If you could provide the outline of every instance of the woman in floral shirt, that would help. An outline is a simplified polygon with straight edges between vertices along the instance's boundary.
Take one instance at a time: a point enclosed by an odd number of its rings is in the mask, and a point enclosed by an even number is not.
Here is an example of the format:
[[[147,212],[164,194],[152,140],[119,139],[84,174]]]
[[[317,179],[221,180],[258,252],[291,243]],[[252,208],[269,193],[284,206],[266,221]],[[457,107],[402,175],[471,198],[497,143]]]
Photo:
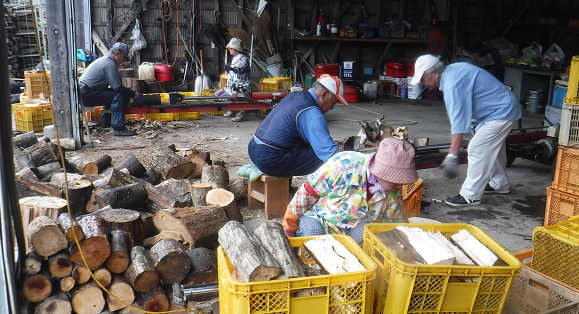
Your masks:
[[[363,227],[368,222],[404,222],[408,220],[402,213],[402,206],[401,185],[415,182],[418,178],[414,163],[414,149],[410,143],[393,138],[385,138],[380,144],[378,151],[374,154],[367,154],[356,152],[342,152],[335,155],[331,158],[315,172],[309,175],[306,183],[301,186],[288,206],[282,223],[289,238],[296,235],[309,236],[330,233],[337,233],[349,235],[358,243],[362,243]]]
[[[249,74],[249,60],[248,56],[244,54],[244,50],[242,46],[242,40],[238,38],[232,38],[226,47],[233,58],[230,65],[225,65],[225,71],[229,73],[226,87],[222,90],[216,91],[215,96],[227,95],[225,94],[231,95],[238,92],[245,94],[249,97],[251,90]],[[231,121],[238,122],[242,122],[245,115],[244,111],[239,111]],[[233,115],[233,111],[229,111],[223,116],[230,117]]]

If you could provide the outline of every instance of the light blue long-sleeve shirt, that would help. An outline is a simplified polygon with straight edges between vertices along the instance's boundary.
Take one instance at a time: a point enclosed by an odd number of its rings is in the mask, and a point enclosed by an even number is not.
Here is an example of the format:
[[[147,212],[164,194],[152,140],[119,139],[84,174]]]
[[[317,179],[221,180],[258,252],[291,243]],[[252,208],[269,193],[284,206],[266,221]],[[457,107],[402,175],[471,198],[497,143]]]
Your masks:
[[[443,72],[441,78],[439,88],[444,94],[445,103],[448,115],[451,125],[451,134],[469,133],[473,118],[478,123],[479,127],[485,122],[500,120],[518,120],[521,116],[521,105],[513,93],[501,82],[486,70],[465,62],[459,62],[447,66]]]

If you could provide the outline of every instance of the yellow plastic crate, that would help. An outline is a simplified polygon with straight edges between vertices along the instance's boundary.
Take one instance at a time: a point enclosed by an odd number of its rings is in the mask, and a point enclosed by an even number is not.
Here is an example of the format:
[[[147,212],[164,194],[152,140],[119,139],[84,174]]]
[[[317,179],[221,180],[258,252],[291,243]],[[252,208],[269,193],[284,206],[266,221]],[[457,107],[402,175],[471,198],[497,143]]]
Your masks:
[[[164,121],[162,122],[168,121],[172,121],[177,119],[176,115],[178,115],[178,113],[145,113],[147,114],[143,114],[143,117],[150,120],[157,121]]]
[[[222,116],[226,113],[228,112],[226,111],[207,111],[208,114],[215,116]]]
[[[403,185],[402,189],[403,203],[403,213],[407,218],[414,217],[419,217],[420,215],[421,202],[422,198],[423,186],[424,181],[421,179],[419,179],[415,182],[407,185]]]
[[[25,83],[26,93],[30,98],[34,98],[38,96],[42,93],[46,99],[49,97],[51,89],[51,84],[50,73],[46,73],[33,71],[25,71],[24,75],[25,77]]]
[[[550,226],[546,227],[538,227],[534,229],[533,236],[534,247],[532,268],[546,275],[556,279],[576,289],[579,289],[579,233],[577,229],[579,226],[577,217],[573,217],[571,220]]]
[[[175,113],[177,120],[199,120],[200,118],[200,113],[198,112],[177,112],[179,113]]]
[[[575,104],[575,105],[579,104],[579,56],[573,56],[571,63],[571,67],[569,77],[569,82],[567,90],[567,96],[564,101],[571,104]]]
[[[18,130],[27,132],[34,131],[43,131],[44,126],[48,125],[53,124],[53,119],[52,110],[50,105],[26,104],[12,104],[16,128]]]
[[[233,268],[222,247],[218,247],[219,297],[220,313],[225,314],[276,313],[283,314],[305,314],[309,313],[322,314],[331,313],[368,314],[372,313],[373,284],[376,274],[376,265],[350,237],[342,235],[334,235],[334,237],[359,259],[366,271],[279,280],[243,283],[235,281],[230,275]],[[325,294],[303,297],[294,297],[293,294],[299,289],[307,289],[309,288],[325,288]],[[315,237],[299,237],[289,239],[292,247],[303,247],[304,243]],[[316,262],[305,252],[299,257],[308,265]]]
[[[552,188],[562,192],[572,194],[579,197],[579,148],[568,148],[559,146],[555,172]]]
[[[428,313],[430,314],[455,313],[467,314],[472,313],[487,313],[500,314],[508,291],[513,278],[518,275],[522,266],[521,262],[479,228],[466,224],[376,224],[372,223],[365,226],[364,235],[364,249],[378,265],[375,286],[375,299],[374,314]],[[399,225],[422,228],[427,231],[439,231],[448,238],[464,228],[501,258],[509,266],[495,266],[491,267],[452,265],[420,265],[406,263],[402,261],[378,239],[377,234],[395,229]],[[460,277],[476,277],[475,283],[459,282]]]
[[[281,91],[289,92],[292,86],[292,80],[291,78],[279,77],[275,77],[271,78],[266,78],[262,79],[260,84],[263,92],[273,91],[274,92],[283,92]]]
[[[550,187],[551,188],[547,188],[547,197],[545,214],[544,223],[544,227],[567,221],[569,219],[574,216],[579,215],[579,196],[563,192]]]

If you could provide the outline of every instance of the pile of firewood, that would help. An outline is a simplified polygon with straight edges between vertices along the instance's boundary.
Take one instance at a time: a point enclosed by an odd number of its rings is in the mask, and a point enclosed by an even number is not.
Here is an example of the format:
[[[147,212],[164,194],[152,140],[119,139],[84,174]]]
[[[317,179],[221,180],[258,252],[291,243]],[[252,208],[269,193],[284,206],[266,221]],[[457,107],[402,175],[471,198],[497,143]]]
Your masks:
[[[52,143],[39,140],[28,133],[15,137],[14,160],[18,172],[16,178],[19,183],[46,196],[27,197],[20,200],[23,225],[26,232],[28,254],[24,271],[27,275],[23,289],[24,297],[37,304],[37,313],[63,313],[71,309],[78,313],[97,313],[120,310],[124,313],[133,313],[124,304],[149,311],[162,311],[181,308],[171,302],[171,286],[175,283],[186,285],[217,282],[217,260],[213,250],[217,244],[217,232],[230,220],[243,221],[236,202],[247,195],[247,181],[242,179],[229,180],[229,174],[222,162],[218,165],[212,162],[208,153],[199,151],[176,151],[169,147],[152,146],[144,149],[139,157],[128,154],[111,168],[111,157],[105,155],[92,162],[77,158],[66,158],[66,178],[60,162],[60,150]],[[101,290],[101,285],[116,297],[110,295]],[[69,203],[63,197],[67,187]],[[90,277],[90,269],[99,283]]]

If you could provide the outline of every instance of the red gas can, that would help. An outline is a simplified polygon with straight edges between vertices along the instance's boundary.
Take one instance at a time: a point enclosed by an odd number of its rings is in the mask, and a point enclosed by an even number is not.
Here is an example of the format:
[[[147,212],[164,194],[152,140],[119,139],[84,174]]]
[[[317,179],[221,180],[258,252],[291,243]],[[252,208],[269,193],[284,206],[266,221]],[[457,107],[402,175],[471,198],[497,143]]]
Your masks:
[[[386,75],[392,77],[398,78],[402,78],[406,77],[406,67],[403,63],[395,62],[388,62],[387,64]]]
[[[169,81],[173,81],[173,72],[171,67],[167,65],[160,63],[158,63],[154,65],[155,79],[158,81],[163,81],[167,82]]]
[[[360,92],[358,89],[348,85],[345,85],[344,88],[344,99],[349,103],[356,103],[360,102]]]
[[[340,77],[340,66],[337,64],[321,63],[323,64],[317,64],[314,69],[315,73],[315,79],[319,78],[322,74],[328,74],[328,75]]]
[[[409,63],[405,66],[407,66],[407,70],[406,70],[408,78],[409,77],[413,77],[415,72],[414,63]]]

